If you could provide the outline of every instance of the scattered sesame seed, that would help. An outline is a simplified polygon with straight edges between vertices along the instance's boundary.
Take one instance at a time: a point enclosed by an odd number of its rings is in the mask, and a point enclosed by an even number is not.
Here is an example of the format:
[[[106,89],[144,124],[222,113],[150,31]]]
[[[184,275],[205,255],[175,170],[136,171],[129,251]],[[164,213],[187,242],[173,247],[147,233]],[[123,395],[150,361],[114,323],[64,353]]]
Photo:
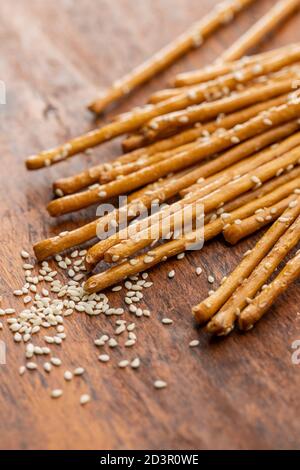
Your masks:
[[[71,381],[73,377],[73,376],[72,372],[67,370],[68,371],[65,371],[64,375],[64,379],[67,381]]]
[[[60,389],[56,389],[51,392],[51,397],[54,398],[58,398],[62,396],[63,395],[63,391]]]
[[[123,360],[119,362],[118,365],[119,368],[125,368],[129,365],[129,361],[127,360]]]
[[[107,363],[110,359],[110,356],[106,354],[103,354],[98,357],[99,361],[103,363]]]
[[[80,400],[80,405],[84,406],[85,405],[89,402],[91,401],[91,399],[90,395],[86,394],[82,394],[84,395],[81,395]]]
[[[167,383],[164,381],[160,380],[156,380],[154,383],[154,387],[157,389],[162,389],[167,387]]]

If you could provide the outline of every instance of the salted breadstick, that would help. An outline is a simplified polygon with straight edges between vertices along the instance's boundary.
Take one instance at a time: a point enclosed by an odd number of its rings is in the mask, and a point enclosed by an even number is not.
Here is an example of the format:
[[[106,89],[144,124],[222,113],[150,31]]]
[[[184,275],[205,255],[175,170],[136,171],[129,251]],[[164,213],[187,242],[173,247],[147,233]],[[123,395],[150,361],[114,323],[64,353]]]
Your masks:
[[[173,113],[156,118],[149,122],[143,131],[147,135],[158,135],[168,129],[179,129],[198,122],[202,122],[210,120],[222,113],[227,114],[252,105],[292,91],[296,89],[300,86],[300,80],[297,80],[297,75],[293,75],[292,77],[279,82],[271,80],[265,85],[251,87],[241,92],[236,93],[212,102],[208,102]]]
[[[55,216],[61,215],[87,207],[95,203],[105,201],[115,196],[122,195],[127,193],[154,181],[170,173],[182,170],[202,160],[207,157],[232,146],[262,132],[267,129],[291,120],[297,117],[300,111],[300,101],[297,97],[287,103],[289,104],[279,106],[261,114],[242,125],[237,126],[229,131],[225,131],[220,135],[215,135],[208,139],[204,142],[200,142],[194,149],[181,153],[129,175],[125,178],[111,182],[101,187],[94,190],[90,190],[60,198],[49,203],[47,208],[50,215]]]
[[[34,245],[34,250],[38,260],[42,261],[63,251],[77,246],[95,238],[97,234],[97,226],[100,234],[104,232],[113,220],[119,220],[118,209],[104,217],[96,220],[79,228],[69,232],[65,232],[59,236],[40,241]],[[292,180],[300,175],[300,169],[296,168],[291,171],[276,178],[268,182],[258,189],[245,194],[226,204],[223,207],[226,212],[232,211],[241,206],[268,193],[273,191],[280,186]],[[160,203],[179,192],[175,182],[168,181],[168,187],[163,192],[163,197],[158,183],[154,183],[157,190],[153,191],[152,197],[144,194],[148,192],[148,187],[140,192],[138,199],[145,197],[141,201],[144,206],[149,207],[147,204],[151,205],[152,200],[159,199]],[[131,209],[136,210],[136,201],[129,197],[127,201],[133,203],[126,209],[129,216]],[[184,186],[184,181],[180,184]]]
[[[251,190],[245,193],[231,201],[225,204],[219,209],[219,213],[229,213],[233,211],[237,208],[247,204],[255,200],[272,193],[278,188],[292,181],[300,176],[300,167],[297,167],[292,170],[282,174],[278,177],[273,178],[265,183],[256,190]]]
[[[175,82],[175,86],[183,86],[198,83],[216,78],[229,72],[232,68],[231,62],[241,57],[260,42],[271,31],[279,24],[294,12],[299,6],[299,1],[295,0],[283,0],[275,5],[271,10],[256,23],[237,41],[218,58],[216,63],[199,71],[190,72],[177,75]]]
[[[234,327],[235,320],[240,314],[240,313],[252,299],[271,276],[281,262],[294,247],[296,246],[300,239],[300,218],[299,216],[291,226],[288,217],[284,215],[277,220],[288,228],[284,234],[279,239],[272,250],[260,262],[249,277],[237,289],[233,295],[223,307],[212,319],[207,326],[207,330],[211,333],[216,335],[223,336],[229,334]],[[300,204],[300,196],[294,200],[294,207]]]
[[[128,277],[147,270],[156,265],[188,249],[192,246],[200,242],[203,238],[203,229],[198,230],[190,233],[178,240],[173,240],[165,243],[153,249],[145,255],[145,254],[140,255],[130,261],[126,261],[121,264],[110,268],[104,272],[90,277],[85,284],[84,288],[89,293],[98,292],[118,283]],[[204,227],[204,236],[205,240],[212,238],[222,231],[224,223],[220,217],[218,220],[210,223]],[[246,216],[253,212],[259,203],[258,201],[253,201],[252,207],[246,207],[244,212]],[[231,215],[234,217],[243,216],[243,207]]]
[[[229,225],[224,228],[223,233],[225,240],[229,243],[233,245],[242,239],[256,232],[266,225],[268,225],[278,219],[291,203],[295,200],[295,196],[293,195],[280,201],[272,206],[267,208],[263,208],[253,215],[241,221],[237,224],[234,223]],[[297,189],[300,190],[300,180],[298,179]]]
[[[174,88],[168,88],[161,90],[160,90],[152,95],[151,96],[148,101],[151,104],[156,104],[179,95],[180,93],[184,92],[188,92],[192,93],[194,86],[199,84],[194,84],[196,85],[192,85]],[[255,63],[254,59],[250,62],[249,57],[245,57],[241,63]],[[274,74],[272,74],[265,78],[273,79]],[[139,134],[136,134],[136,138],[138,139]],[[253,81],[253,85],[257,82]],[[236,70],[233,67],[232,70]]]
[[[243,197],[236,198],[234,201],[224,205],[221,212],[224,221],[224,225],[228,225],[231,219],[233,221],[236,219],[230,217],[226,219],[229,213],[242,206],[245,206],[255,200],[254,204],[250,205],[250,215],[254,214],[254,211],[262,207],[260,204],[267,206],[271,205],[287,196],[297,188],[298,188],[298,181],[294,181],[300,174],[300,169],[296,169],[285,175],[283,175],[275,179],[278,181],[272,181],[258,189]],[[99,242],[89,249],[86,259],[88,269],[91,269],[100,261],[103,259],[105,253],[107,252],[106,259],[112,261],[114,254],[119,256],[119,253],[112,252],[108,253],[108,250],[118,244],[121,240],[125,240],[126,230],[125,228],[121,233],[118,233],[106,239]],[[145,218],[142,223],[135,226],[136,232],[141,231],[150,224],[154,222],[154,218]],[[242,216],[238,211],[236,218],[243,218],[248,216],[245,208]],[[187,178],[191,175],[185,175],[182,179],[183,182],[185,176]],[[222,224],[219,231],[218,234],[222,230],[223,226]],[[267,194],[269,190],[272,194]],[[174,182],[171,183],[175,186]],[[262,197],[261,203],[259,202]]]
[[[291,259],[273,281],[260,293],[254,298],[250,305],[247,306],[241,313],[238,320],[239,328],[244,331],[248,331],[252,329],[255,324],[259,321],[270,308],[281,294],[296,280],[300,277],[300,254],[298,251],[296,255]]]
[[[283,57],[267,59],[260,67],[248,66],[235,73],[226,75],[215,81],[208,82],[207,84],[201,85],[191,93],[183,93],[177,97],[165,101],[156,105],[149,105],[143,109],[137,111],[133,111],[126,119],[117,121],[110,123],[103,127],[71,140],[63,145],[40,154],[29,157],[26,161],[27,168],[33,170],[59,162],[86,150],[87,149],[101,144],[123,134],[130,132],[139,128],[147,122],[155,117],[185,108],[193,104],[199,104],[204,101],[209,94],[218,92],[222,95],[222,90],[233,90],[239,85],[250,81],[255,78],[277,71],[300,60],[300,46],[295,46]]]
[[[184,196],[192,192],[200,190],[204,186],[208,186],[212,189],[216,189],[224,184],[228,183],[233,178],[241,176],[257,167],[282,155],[300,144],[300,132],[296,132],[300,125],[297,120],[292,122],[246,141],[221,155],[221,156],[207,163],[198,169],[194,170],[194,174],[201,179],[197,183],[187,187],[181,191],[179,195]],[[271,147],[260,151],[263,148],[293,133],[296,133],[285,139],[277,145]],[[202,178],[209,176],[209,173],[213,175],[203,180]],[[253,158],[248,156],[254,155]],[[249,157],[245,160],[245,157]]]
[[[229,129],[237,124],[244,123],[261,112],[274,106],[278,106],[286,101],[288,95],[282,95],[282,96],[250,107],[236,112],[224,117],[222,115],[212,122],[204,125],[198,123],[191,129],[185,130],[171,137],[153,143],[146,148],[152,147],[153,145],[157,145],[157,152],[167,150],[196,140],[205,134],[214,132],[216,129],[220,128]],[[143,150],[140,148],[147,144],[149,139],[142,135],[140,137],[140,144],[136,147],[130,148],[130,151],[136,150],[134,151]],[[125,141],[123,141],[123,145]]]
[[[281,220],[277,220],[258,242],[252,250],[243,259],[234,271],[230,274],[222,285],[208,298],[192,309],[193,313],[196,319],[199,323],[205,323],[213,317],[231,296],[243,280],[247,279],[256,267],[285,232],[290,225],[296,220],[300,213],[300,204],[297,204],[296,206],[285,211],[284,218],[287,222],[282,222]]]
[[[171,231],[182,228],[174,224],[174,218],[166,216],[163,222],[157,223],[153,220],[153,225],[145,228],[137,225],[136,235],[133,235],[126,240],[122,236],[120,244],[120,237],[114,236],[96,245],[88,253],[89,262],[89,267],[93,267],[103,258],[108,262],[119,261],[129,257],[138,251],[150,245],[151,240],[162,238]],[[231,213],[226,212],[222,212],[219,219],[213,223],[205,227],[205,239],[206,241],[219,234],[228,224],[233,223],[237,220],[239,221],[261,209],[262,207],[271,205],[292,192],[295,188],[299,188],[299,178],[279,188],[266,196],[251,201],[244,205],[239,210],[239,207]],[[184,219],[184,214],[176,213],[178,224]],[[199,213],[199,204],[191,215],[193,218],[197,213],[197,208]],[[100,256],[100,249],[103,250]],[[209,221],[211,216],[207,216]]]
[[[275,176],[279,169],[292,166],[299,163],[300,149],[300,145],[294,149],[280,157],[263,165],[237,180],[235,180],[218,190],[201,198],[201,191],[192,193],[190,197],[181,201],[183,208],[186,201],[186,204],[196,201],[203,204],[203,210],[205,214],[209,213],[218,207],[222,207],[222,204],[233,199],[239,195]],[[120,244],[113,247],[105,254],[105,260],[110,261],[114,259],[119,260],[127,258],[142,249],[150,245],[154,239],[152,233],[161,234],[162,231],[159,222],[149,228],[142,231],[136,236],[124,241]],[[165,222],[170,224],[170,230],[172,230],[172,222],[171,218],[166,217]]]
[[[269,10],[267,14],[264,16],[234,44],[222,54],[218,60],[221,63],[234,60],[242,56],[245,52],[249,50],[262,40],[271,31],[292,14],[299,8],[299,0],[281,0],[275,4],[273,8]]]
[[[226,152],[219,157],[197,168],[186,177],[186,181],[196,181],[201,178],[201,183],[190,186],[180,192],[182,196],[193,190],[200,189],[203,185],[207,186],[216,181],[214,189],[226,183],[232,178],[240,174],[241,175],[266,162],[270,159],[274,158],[300,144],[300,133],[287,140],[276,149],[272,149],[265,155],[256,155],[255,162],[241,165],[236,168],[232,167],[221,175],[220,171],[228,167],[250,155],[257,152],[264,147],[280,140],[297,131],[300,125],[297,120],[266,132],[243,143]],[[185,145],[176,149],[173,154],[192,148],[192,144]],[[120,169],[120,172],[116,170],[108,173],[111,179],[114,179],[124,171]],[[165,154],[158,154],[153,161],[162,159],[172,156],[172,152]],[[215,175],[207,180],[203,181],[203,178],[211,175]],[[218,179],[223,176],[223,180]]]
[[[155,163],[172,156],[179,152],[194,148],[195,142],[193,142],[177,147],[174,149],[164,152],[158,153],[147,158],[146,155],[132,163],[121,165],[117,167],[114,167],[102,173],[102,182],[115,180],[119,176],[126,175],[139,170],[143,166],[148,166]],[[247,108],[241,112],[239,112],[241,119],[239,120],[239,124],[245,122],[245,114],[250,117],[259,114],[255,111],[259,112],[265,109],[269,109],[270,107],[279,105],[285,102],[288,95],[283,95],[278,98],[264,102],[262,107],[256,107],[256,106]],[[202,127],[202,134],[216,129],[219,125],[220,128],[227,128],[226,119],[232,121],[229,115],[228,118],[224,118],[208,124]],[[198,128],[199,132],[200,135],[200,128]],[[222,125],[222,121],[224,125]]]
[[[150,59],[135,69],[130,73],[121,79],[114,83],[112,87],[106,91],[95,101],[89,105],[89,109],[96,113],[101,113],[107,106],[125,96],[139,86],[147,81],[177,60],[182,56],[195,47],[199,47],[206,38],[225,22],[231,21],[238,12],[253,2],[253,0],[233,0],[229,2],[227,1],[216,6],[211,13],[198,22],[193,25],[189,30],[156,54]]]

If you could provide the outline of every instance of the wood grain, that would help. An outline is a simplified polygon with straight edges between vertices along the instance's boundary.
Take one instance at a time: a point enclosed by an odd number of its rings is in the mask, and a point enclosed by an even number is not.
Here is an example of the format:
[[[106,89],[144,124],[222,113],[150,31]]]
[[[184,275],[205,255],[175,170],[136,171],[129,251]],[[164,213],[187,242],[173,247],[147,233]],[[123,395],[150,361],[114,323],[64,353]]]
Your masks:
[[[0,448],[5,449],[262,449],[297,449],[300,443],[299,400],[300,368],[291,363],[291,344],[300,334],[297,312],[300,299],[299,283],[279,300],[266,318],[248,335],[235,333],[225,340],[212,340],[194,326],[190,307],[205,297],[211,287],[205,278],[212,272],[218,281],[234,267],[245,250],[255,244],[253,237],[230,249],[222,239],[211,242],[199,253],[189,254],[183,261],[172,261],[150,272],[156,286],[145,294],[145,304],[152,312],[151,319],[138,320],[138,344],[134,352],[142,358],[140,371],[120,370],[114,365],[99,364],[93,341],[101,332],[112,332],[112,322],[102,318],[91,319],[79,314],[66,321],[68,337],[60,354],[60,346],[55,346],[65,365],[47,378],[39,372],[19,377],[18,368],[23,361],[23,347],[13,344],[11,334],[5,327],[0,337],[7,345],[7,366],[0,366]],[[10,293],[23,280],[19,250],[24,247],[30,249],[32,243],[42,238],[76,226],[92,218],[95,209],[57,220],[50,220],[45,211],[46,202],[51,198],[51,183],[55,178],[73,173],[91,164],[117,155],[120,149],[117,141],[97,149],[91,157],[75,158],[70,162],[34,174],[26,172],[23,162],[25,156],[58,143],[95,125],[84,106],[96,96],[98,90],[143,60],[208,11],[214,2],[206,0],[77,0],[17,0],[0,2],[0,79],[5,81],[7,89],[7,105],[0,105],[1,194],[0,215],[1,292],[5,305],[19,305]],[[152,92],[166,85],[175,72],[188,70],[209,62],[269,9],[274,1],[260,0],[229,27],[225,28],[208,41],[205,47],[189,56],[139,90],[118,108],[122,112],[141,102]],[[267,38],[261,50],[299,40],[300,14],[279,29],[275,37]],[[83,365],[88,370],[84,378],[69,383],[62,399],[55,401],[49,399],[50,389],[61,385],[63,369]],[[79,395],[91,390],[92,402],[84,408],[78,405]],[[152,384],[156,378],[162,378],[170,384],[166,390],[155,391]],[[160,321],[165,315],[174,319],[174,326],[163,327]],[[192,350],[187,345],[194,338],[200,338],[200,347]],[[120,295],[109,294],[114,305],[120,305]],[[174,268],[177,272],[174,280],[168,280],[167,272]],[[194,268],[203,266],[204,275],[197,278]],[[115,364],[121,354],[116,349],[113,353]]]

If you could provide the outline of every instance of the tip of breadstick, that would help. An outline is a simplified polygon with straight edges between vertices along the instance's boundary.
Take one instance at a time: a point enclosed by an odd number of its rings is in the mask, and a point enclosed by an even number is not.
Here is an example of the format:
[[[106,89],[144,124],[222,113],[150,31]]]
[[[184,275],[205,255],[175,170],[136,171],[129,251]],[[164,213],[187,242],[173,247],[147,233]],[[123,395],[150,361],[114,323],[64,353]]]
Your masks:
[[[197,323],[201,324],[205,324],[210,318],[211,317],[208,312],[204,302],[202,302],[202,303],[192,308],[192,313]]]
[[[84,283],[83,288],[86,293],[89,294],[95,293],[101,290],[97,285],[97,281],[93,278],[95,277],[93,276],[90,278]]]
[[[47,255],[47,250],[48,242],[47,240],[43,240],[39,242],[38,242],[33,246],[33,250],[36,257],[38,261],[43,261],[49,257],[48,253]]]
[[[28,170],[36,170],[44,167],[44,165],[41,165],[39,160],[36,155],[35,155],[28,157],[25,161],[25,165]]]
[[[222,233],[223,233],[223,236],[227,243],[229,243],[232,245],[233,245],[237,244],[240,239],[244,237],[242,237],[242,232],[238,227],[237,225],[230,225],[229,227],[224,229]]]
[[[94,269],[95,265],[95,262],[92,256],[87,253],[87,254],[84,261],[85,268],[86,268],[88,272],[90,272]]]
[[[251,321],[251,313],[252,307],[250,304],[241,314],[239,317],[238,322],[238,326],[240,330],[245,332],[251,330],[253,327],[253,321]]]

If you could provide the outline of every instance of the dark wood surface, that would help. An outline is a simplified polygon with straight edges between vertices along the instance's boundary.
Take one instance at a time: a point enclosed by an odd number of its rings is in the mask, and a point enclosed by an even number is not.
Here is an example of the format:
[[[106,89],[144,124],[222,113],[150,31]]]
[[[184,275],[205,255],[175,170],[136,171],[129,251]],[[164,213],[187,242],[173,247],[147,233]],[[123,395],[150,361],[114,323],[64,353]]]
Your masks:
[[[62,350],[56,346],[65,368],[81,365],[88,371],[83,379],[69,384],[62,399],[54,401],[49,398],[50,389],[61,385],[63,368],[46,377],[40,372],[19,377],[18,368],[23,362],[23,347],[15,344],[6,326],[0,336],[7,344],[7,366],[0,366],[0,448],[5,449],[167,449],[246,449],[299,448],[300,436],[299,411],[300,366],[291,365],[291,343],[300,336],[297,320],[300,298],[299,283],[282,297],[263,321],[249,335],[234,333],[225,340],[212,340],[194,325],[190,307],[204,298],[211,287],[207,281],[207,275],[213,273],[218,281],[234,267],[247,247],[253,246],[255,237],[232,248],[227,247],[222,239],[211,242],[199,253],[190,254],[182,261],[172,261],[150,272],[155,286],[145,294],[145,303],[153,313],[151,319],[137,320],[138,344],[135,350],[142,360],[140,371],[120,371],[115,364],[121,353],[113,351],[114,361],[106,366],[99,363],[93,341],[102,331],[111,331],[110,321],[101,317],[92,319],[78,314],[66,320],[67,338]],[[51,196],[51,183],[56,177],[71,174],[92,163],[116,156],[120,150],[118,141],[97,149],[92,157],[76,158],[72,161],[44,171],[27,173],[22,162],[25,156],[56,144],[93,126],[92,118],[84,107],[95,95],[100,86],[105,86],[146,58],[210,9],[215,0],[70,0],[1,0],[0,5],[0,79],[5,81],[7,89],[7,105],[0,105],[1,130],[0,134],[1,170],[0,235],[1,292],[5,305],[20,306],[10,293],[22,281],[22,265],[19,254],[21,248],[30,249],[32,243],[42,238],[76,226],[93,217],[94,209],[57,220],[51,220],[44,209]],[[213,36],[201,50],[193,53],[137,92],[117,109],[124,110],[144,101],[149,93],[166,85],[175,72],[195,68],[213,59],[271,7],[274,1],[260,0],[232,24]],[[299,40],[300,14],[279,29],[275,37],[267,38],[260,50]],[[83,409],[78,403],[79,395],[88,391],[92,394],[92,402]],[[168,389],[155,391],[152,382],[159,377],[169,382]],[[165,315],[174,319],[174,326],[164,328],[160,321]],[[200,338],[200,347],[192,350],[187,345],[194,338]],[[171,281],[167,279],[167,272],[176,268],[176,278]],[[122,298],[117,294],[108,294],[116,306]],[[198,278],[194,268],[200,264],[205,274]]]

